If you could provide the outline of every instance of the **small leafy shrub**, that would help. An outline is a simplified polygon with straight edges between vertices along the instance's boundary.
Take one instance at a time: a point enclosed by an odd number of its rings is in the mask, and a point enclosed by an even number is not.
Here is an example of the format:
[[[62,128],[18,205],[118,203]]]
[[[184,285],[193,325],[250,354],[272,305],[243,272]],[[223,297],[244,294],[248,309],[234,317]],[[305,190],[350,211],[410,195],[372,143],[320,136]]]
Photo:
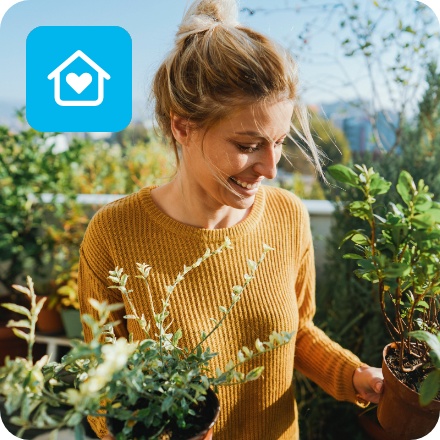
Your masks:
[[[355,245],[355,252],[347,254],[343,258],[354,259],[359,267],[355,272],[357,276],[374,284],[378,294],[378,301],[388,333],[398,348],[399,370],[408,377],[407,381],[410,385],[415,379],[410,377],[418,370],[423,371],[429,361],[429,350],[425,342],[415,341],[411,332],[417,329],[434,334],[439,333],[440,263],[440,203],[434,201],[427,185],[421,179],[416,186],[409,172],[401,171],[395,188],[400,197],[400,201],[391,202],[388,206],[383,206],[376,198],[390,191],[391,183],[382,178],[373,168],[357,165],[352,169],[339,164],[329,168],[329,172],[333,178],[358,190],[359,196],[346,207],[353,217],[361,219],[368,228],[349,231],[342,240],[342,244],[350,239]],[[415,384],[416,389],[421,388],[418,379]]]
[[[82,438],[84,432],[80,422],[88,416],[102,416],[122,422],[120,431],[113,433],[118,440],[132,439],[134,428],[141,426],[142,435],[138,439],[169,439],[171,429],[186,430],[195,423],[198,406],[205,402],[207,390],[224,385],[241,384],[257,379],[262,373],[264,367],[256,367],[246,374],[240,371],[240,367],[247,362],[288,343],[293,334],[285,332],[273,332],[266,343],[256,339],[254,350],[243,346],[235,359],[230,359],[223,370],[210,371],[210,362],[217,354],[206,344],[209,337],[219,328],[239,301],[248,285],[256,276],[256,271],[271,248],[265,244],[259,262],[248,260],[249,273],[244,275],[244,284],[232,287],[230,306],[220,306],[221,319],[212,319],[212,329],[201,332],[200,342],[195,347],[180,347],[181,329],[169,334],[171,298],[176,286],[183,281],[186,275],[205,261],[231,247],[227,238],[220,248],[209,250],[191,266],[185,266],[172,285],[167,286],[160,311],[153,311],[154,323],[147,322],[134,308],[127,285],[128,277],[119,267],[110,272],[109,278],[114,284],[111,288],[118,289],[126,298],[131,307],[125,318],[136,322],[143,330],[146,338],[137,342],[123,338],[116,339],[112,326],[117,324],[107,322],[112,311],[122,308],[124,304],[99,303],[91,298],[91,305],[97,310],[99,318],[95,321],[90,315],[84,315],[82,321],[92,329],[93,339],[88,343],[78,340],[73,341],[73,347],[63,358],[61,363],[48,362],[47,355],[34,364],[32,354],[37,316],[45,300],[36,301],[32,280],[28,277],[28,287],[14,286],[31,300],[31,311],[15,304],[2,305],[24,316],[22,320],[9,322],[16,335],[28,342],[29,350],[27,358],[7,359],[4,367],[0,367],[0,395],[4,397],[6,412],[11,416],[11,421],[21,427],[18,436],[33,427],[56,430],[66,426],[75,429],[77,438]],[[138,277],[142,279],[149,295],[148,280],[151,266],[137,263]]]

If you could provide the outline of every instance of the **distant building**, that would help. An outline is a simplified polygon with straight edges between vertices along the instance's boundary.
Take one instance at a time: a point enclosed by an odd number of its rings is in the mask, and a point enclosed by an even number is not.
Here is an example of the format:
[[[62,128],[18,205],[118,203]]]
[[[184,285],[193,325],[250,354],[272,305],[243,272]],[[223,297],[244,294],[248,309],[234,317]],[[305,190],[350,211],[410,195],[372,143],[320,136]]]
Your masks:
[[[343,130],[353,152],[363,152],[372,151],[376,148],[373,135],[373,127],[368,117],[362,109],[358,102],[335,102],[321,105],[321,114],[330,120],[334,125]],[[389,111],[381,111],[377,114],[376,121],[377,129],[379,137],[386,151],[394,145],[396,137],[393,127],[397,126],[398,120],[397,114]]]

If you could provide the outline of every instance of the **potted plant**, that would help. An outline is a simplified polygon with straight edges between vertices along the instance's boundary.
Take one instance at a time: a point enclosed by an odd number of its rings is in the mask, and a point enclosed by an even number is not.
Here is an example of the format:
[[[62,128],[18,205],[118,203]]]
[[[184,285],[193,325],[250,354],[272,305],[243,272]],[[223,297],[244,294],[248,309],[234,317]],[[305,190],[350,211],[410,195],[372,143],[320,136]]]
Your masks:
[[[27,430],[35,427],[53,430],[68,427],[74,428],[78,439],[82,438],[84,431],[81,422],[88,416],[105,416],[110,429],[118,440],[135,438],[140,439],[182,439],[209,439],[212,435],[212,426],[218,414],[218,403],[214,392],[222,385],[241,384],[257,379],[263,371],[263,367],[256,367],[246,374],[238,370],[244,363],[288,343],[293,333],[272,333],[266,343],[256,339],[254,350],[242,346],[235,360],[230,360],[223,370],[211,371],[210,362],[217,354],[207,346],[207,340],[219,328],[240,299],[247,286],[255,276],[257,269],[271,248],[265,244],[260,259],[256,262],[248,260],[249,274],[245,274],[243,285],[232,287],[230,306],[220,306],[221,319],[212,319],[212,329],[201,333],[200,342],[194,347],[178,347],[182,334],[180,329],[170,334],[169,311],[173,291],[189,272],[211,257],[232,247],[228,238],[217,250],[207,249],[206,253],[191,266],[185,266],[172,285],[166,287],[162,310],[154,313],[154,323],[150,323],[134,309],[127,284],[128,276],[118,267],[108,277],[126,298],[132,308],[124,318],[136,321],[146,335],[144,340],[136,342],[122,338],[116,340],[112,323],[107,322],[111,312],[120,308],[122,304],[107,304],[91,300],[91,305],[99,312],[97,321],[87,314],[81,318],[91,329],[94,338],[89,343],[79,340],[72,340],[73,347],[63,358],[61,363],[49,362],[45,356],[36,363],[31,359],[37,316],[43,304],[36,301],[32,280],[28,277],[28,287],[14,286],[31,299],[31,310],[12,304],[5,306],[24,316],[23,320],[8,323],[17,335],[28,342],[29,350],[27,358],[7,359],[4,367],[0,368],[0,396],[3,396],[5,409],[12,422],[21,427],[17,435],[21,436]],[[137,263],[138,276],[147,284],[151,266]],[[204,413],[209,415],[204,421]]]
[[[433,196],[422,180],[416,185],[409,173],[403,170],[400,174],[395,189],[401,200],[386,207],[376,197],[387,193],[392,185],[371,168],[355,165],[354,170],[342,165],[329,166],[329,174],[338,181],[358,189],[360,197],[347,206],[349,214],[365,222],[368,228],[349,231],[343,239],[341,245],[350,239],[355,245],[355,253],[344,254],[344,258],[355,259],[359,267],[355,272],[358,277],[368,280],[377,287],[377,297],[387,330],[392,342],[384,348],[382,366],[385,382],[384,391],[378,407],[378,419],[383,428],[392,436],[399,439],[414,439],[425,435],[433,429],[439,419],[440,403],[438,393],[422,393],[438,376],[430,373],[436,368],[427,343],[416,331],[422,331],[433,337],[439,333],[440,265],[440,204],[432,200]]]

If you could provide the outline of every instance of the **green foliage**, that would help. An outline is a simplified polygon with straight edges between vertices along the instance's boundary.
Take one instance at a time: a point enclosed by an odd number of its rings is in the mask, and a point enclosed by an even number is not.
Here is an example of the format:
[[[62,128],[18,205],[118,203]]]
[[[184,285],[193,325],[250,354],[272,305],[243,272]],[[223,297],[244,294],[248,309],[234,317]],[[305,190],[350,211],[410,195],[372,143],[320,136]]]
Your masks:
[[[96,309],[98,316],[97,321],[87,314],[82,317],[85,324],[90,326],[93,336],[91,342],[73,341],[73,347],[63,358],[61,363],[53,362],[47,363],[47,356],[34,364],[30,354],[27,359],[6,360],[5,366],[0,368],[0,395],[4,396],[7,414],[12,415],[11,422],[21,426],[18,436],[33,427],[55,430],[65,427],[81,426],[80,422],[89,415],[97,415],[99,410],[106,410],[99,415],[122,422],[122,429],[114,435],[120,440],[133,438],[133,427],[141,424],[143,436],[138,439],[156,439],[173,427],[183,430],[195,425],[197,406],[206,399],[207,389],[225,385],[239,385],[257,379],[263,372],[263,367],[257,367],[246,373],[240,371],[240,367],[247,362],[288,343],[294,334],[285,332],[273,332],[266,343],[256,339],[254,351],[244,346],[238,351],[236,359],[230,359],[223,370],[210,368],[210,362],[217,354],[206,345],[209,338],[222,324],[241,298],[267,253],[273,249],[265,244],[259,261],[248,260],[249,273],[244,275],[244,283],[232,287],[230,306],[220,306],[220,317],[212,320],[212,329],[201,332],[200,342],[195,347],[180,347],[181,329],[170,334],[170,304],[174,290],[187,274],[208,259],[230,248],[229,238],[216,250],[207,249],[204,255],[190,266],[185,266],[171,286],[166,286],[162,309],[158,312],[153,309],[154,323],[147,322],[134,308],[128,285],[128,277],[119,267],[110,272],[109,279],[115,284],[110,288],[119,289],[129,306],[125,318],[136,322],[145,334],[143,341],[132,342],[132,337],[116,339],[113,328],[116,323],[108,323],[110,314],[125,305],[101,303],[91,299],[91,305]],[[34,343],[35,325],[38,311],[32,281],[28,278],[28,287],[15,287],[31,298],[32,310],[19,309],[13,304],[6,305],[24,316],[24,320],[8,323],[12,327],[23,327],[31,330],[26,338],[30,345]],[[144,281],[147,293],[151,295],[148,284],[148,278],[152,266],[137,263],[138,277]],[[82,428],[78,428],[78,438],[82,438]],[[55,410],[62,407],[61,414]]]
[[[174,175],[174,163],[171,152],[160,139],[151,135],[145,139],[140,139],[133,143],[128,140],[131,136],[127,134],[118,136],[123,140],[123,144],[112,142],[73,139],[72,146],[80,145],[81,151],[81,159],[73,165],[74,175],[72,184],[77,193],[94,194],[130,194],[147,185],[166,183]]]
[[[424,368],[429,359],[426,344],[413,344],[411,331],[418,329],[435,334],[439,332],[438,318],[440,302],[440,203],[434,201],[427,185],[421,180],[416,184],[408,171],[401,171],[396,186],[396,190],[400,197],[400,203],[396,199],[387,206],[383,205],[376,197],[387,193],[391,185],[370,167],[355,165],[354,177],[342,164],[329,168],[330,175],[342,183],[348,184],[358,189],[358,200],[352,201],[347,207],[351,216],[362,219],[368,230],[358,229],[347,232],[340,245],[350,239],[355,245],[355,253],[346,254],[347,258],[355,259],[358,268],[355,272],[357,276],[377,285],[379,303],[387,330],[399,347],[399,366],[402,372],[410,372],[418,368]],[[417,365],[406,364],[410,353],[418,358]],[[389,301],[394,311],[394,317],[390,318],[386,305]]]
[[[8,289],[27,270],[44,279],[48,274],[55,275],[52,271],[54,267],[66,260],[67,244],[68,240],[63,230],[69,223],[76,225],[81,214],[74,203],[75,195],[70,185],[72,178],[70,163],[78,157],[78,149],[74,148],[62,154],[54,154],[54,138],[52,134],[39,133],[31,129],[12,134],[6,127],[0,127],[0,282]],[[62,199],[54,198],[51,204],[43,203],[43,193],[62,194]]]
[[[12,133],[5,127],[0,127],[0,282],[7,291],[13,283],[19,282],[24,273],[32,273],[40,294],[50,296],[49,306],[73,307],[78,308],[76,278],[79,247],[90,217],[85,207],[76,203],[77,193],[131,193],[145,186],[164,182],[172,176],[173,170],[170,155],[161,141],[144,129],[133,127],[115,135],[120,144],[100,141],[96,142],[74,138],[70,143],[68,150],[61,153],[55,153],[55,134],[38,132],[32,129],[24,130],[18,133]],[[53,196],[49,203],[42,198]],[[21,297],[13,297],[19,302]]]
[[[325,331],[330,337],[355,353],[367,364],[381,366],[382,349],[389,341],[389,335],[384,325],[381,311],[377,306],[377,292],[373,284],[354,275],[357,265],[356,260],[343,258],[343,254],[356,252],[355,244],[350,241],[346,242],[343,250],[338,247],[346,231],[363,229],[363,220],[350,216],[344,207],[359,196],[357,188],[349,186],[342,189],[328,176],[331,186],[324,187],[328,199],[333,201],[335,208],[330,235],[327,240],[327,253],[325,266],[317,281],[317,311],[314,322]],[[397,182],[400,171],[405,168],[413,177],[416,182],[423,178],[434,194],[440,194],[440,177],[438,165],[440,161],[440,77],[435,63],[431,63],[426,73],[426,80],[429,86],[421,99],[417,115],[411,125],[402,126],[402,140],[399,148],[394,151],[383,153],[360,154],[353,152],[353,160],[371,166],[389,181]],[[352,405],[331,405],[326,396],[319,388],[303,379],[299,381],[303,395],[299,402],[301,430],[306,433],[305,438],[312,440],[316,439],[353,438],[359,434],[359,427],[356,423],[357,408]],[[392,201],[400,198],[393,184],[387,193],[380,197],[385,207]],[[343,410],[348,424],[334,424],[332,420],[338,420]],[[389,304],[387,310],[389,315],[393,317],[394,309],[393,305]]]

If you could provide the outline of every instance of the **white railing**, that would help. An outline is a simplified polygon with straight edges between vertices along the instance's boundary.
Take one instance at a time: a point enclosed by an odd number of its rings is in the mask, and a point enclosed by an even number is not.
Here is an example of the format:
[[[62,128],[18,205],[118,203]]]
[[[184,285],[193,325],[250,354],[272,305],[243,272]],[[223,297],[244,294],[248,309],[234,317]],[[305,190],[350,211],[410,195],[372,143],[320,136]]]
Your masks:
[[[334,207],[332,203],[326,200],[303,200],[304,203],[309,213],[311,222],[311,227],[314,238],[315,258],[318,275],[321,270],[326,258],[326,238],[330,235],[330,231]],[[102,206],[125,196],[117,194],[77,194],[77,202],[81,204],[95,206]],[[64,200],[64,196],[45,193],[41,196],[45,203],[52,203],[54,200],[59,203]]]

